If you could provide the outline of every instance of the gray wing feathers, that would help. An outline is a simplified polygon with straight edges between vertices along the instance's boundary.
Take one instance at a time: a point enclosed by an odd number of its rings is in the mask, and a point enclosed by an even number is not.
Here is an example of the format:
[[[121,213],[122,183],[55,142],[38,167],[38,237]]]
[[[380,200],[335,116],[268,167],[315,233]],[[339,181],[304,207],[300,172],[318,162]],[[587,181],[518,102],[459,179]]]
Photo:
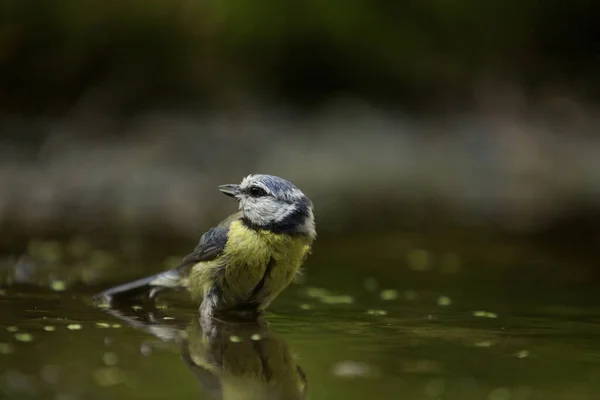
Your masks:
[[[95,296],[96,299],[103,299],[111,302],[118,299],[130,299],[134,297],[145,296],[152,298],[159,292],[165,289],[172,288],[179,288],[185,286],[190,268],[199,262],[212,260],[219,256],[225,247],[227,241],[230,222],[237,218],[236,213],[222,222],[217,226],[210,229],[202,236],[198,244],[192,253],[183,258],[178,267],[155,275],[143,278],[111,288]]]
[[[177,270],[170,270],[155,275],[143,278],[108,289],[93,297],[97,301],[107,301],[111,303],[120,300],[129,300],[133,298],[147,296],[151,298],[155,296],[161,289],[177,287],[181,284],[182,278]]]
[[[182,277],[177,270],[169,270],[162,273],[155,275],[150,283],[151,286],[158,286],[162,287],[171,288],[180,287],[182,283]]]
[[[202,236],[199,243],[194,250],[194,251],[185,257],[177,268],[180,271],[187,271],[190,267],[199,262],[212,260],[218,256],[223,250],[227,242],[229,226],[218,226],[213,228],[212,228]]]

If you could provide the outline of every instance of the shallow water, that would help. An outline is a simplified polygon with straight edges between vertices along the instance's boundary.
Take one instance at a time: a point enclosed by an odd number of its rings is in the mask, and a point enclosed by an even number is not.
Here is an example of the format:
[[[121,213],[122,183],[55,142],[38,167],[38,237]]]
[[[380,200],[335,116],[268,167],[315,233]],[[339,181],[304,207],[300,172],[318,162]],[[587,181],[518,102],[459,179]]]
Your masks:
[[[385,276],[362,263],[335,265],[332,260],[317,257],[309,264],[302,283],[295,284],[278,299],[264,321],[246,322],[199,321],[193,306],[180,299],[161,299],[158,309],[134,306],[115,310],[96,309],[88,301],[95,288],[78,285],[59,291],[23,285],[4,287],[0,293],[0,392],[3,398],[94,399],[120,398],[277,399],[478,399],[503,400],[550,399],[597,399],[600,395],[600,302],[593,288],[571,285],[550,284],[540,279],[506,278],[506,271],[486,270],[484,279],[468,267],[453,275],[440,275],[435,269],[424,271],[403,269]]]

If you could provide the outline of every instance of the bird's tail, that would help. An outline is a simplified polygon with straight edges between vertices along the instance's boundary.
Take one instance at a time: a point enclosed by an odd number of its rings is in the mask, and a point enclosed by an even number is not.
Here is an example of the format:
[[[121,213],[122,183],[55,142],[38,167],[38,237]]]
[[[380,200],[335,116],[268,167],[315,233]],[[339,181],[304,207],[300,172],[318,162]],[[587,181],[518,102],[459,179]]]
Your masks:
[[[170,288],[181,288],[183,282],[181,274],[177,270],[173,269],[158,274],[143,278],[130,282],[110,288],[94,296],[93,301],[98,302],[112,304],[112,303],[132,300],[138,298],[154,298],[158,292]]]

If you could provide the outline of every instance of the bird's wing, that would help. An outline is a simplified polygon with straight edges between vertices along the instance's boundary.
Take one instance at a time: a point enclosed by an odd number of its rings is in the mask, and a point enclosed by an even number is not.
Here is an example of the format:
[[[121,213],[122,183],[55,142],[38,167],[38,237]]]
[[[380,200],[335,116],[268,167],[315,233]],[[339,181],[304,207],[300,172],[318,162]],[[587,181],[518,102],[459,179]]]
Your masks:
[[[95,301],[107,302],[110,304],[121,299],[128,300],[141,295],[146,295],[152,298],[161,291],[168,288],[180,288],[186,285],[185,280],[191,267],[199,262],[212,260],[218,257],[223,250],[227,242],[227,237],[230,223],[241,216],[237,213],[230,216],[214,227],[208,230],[201,238],[197,246],[190,254],[183,258],[181,262],[176,268],[159,273],[155,275],[143,278],[108,289],[94,297]]]
[[[240,218],[240,213],[235,213],[222,221],[216,226],[207,231],[201,238],[198,244],[193,251],[182,259],[176,270],[182,273],[188,272],[191,267],[199,262],[212,260],[219,256],[225,247],[227,241],[230,222]]]

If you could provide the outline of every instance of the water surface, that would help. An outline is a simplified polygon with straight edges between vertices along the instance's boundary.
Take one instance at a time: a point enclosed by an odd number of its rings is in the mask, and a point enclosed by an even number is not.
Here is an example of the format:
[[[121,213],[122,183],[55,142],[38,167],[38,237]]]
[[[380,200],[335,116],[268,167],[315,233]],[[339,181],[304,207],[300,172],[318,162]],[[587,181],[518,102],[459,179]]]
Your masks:
[[[166,398],[229,399],[458,399],[521,400],[532,399],[597,399],[600,395],[600,302],[594,290],[578,285],[549,284],[540,279],[524,278],[507,270],[489,269],[483,274],[467,267],[458,269],[420,268],[417,261],[412,266],[390,260],[386,275],[365,260],[341,264],[339,258],[315,257],[303,278],[281,295],[263,321],[225,323],[200,321],[194,306],[179,298],[161,298],[157,309],[135,305],[117,310],[97,309],[88,300],[97,288],[82,285],[48,288],[30,285],[5,285],[0,294],[0,392],[6,399],[162,399]]]

